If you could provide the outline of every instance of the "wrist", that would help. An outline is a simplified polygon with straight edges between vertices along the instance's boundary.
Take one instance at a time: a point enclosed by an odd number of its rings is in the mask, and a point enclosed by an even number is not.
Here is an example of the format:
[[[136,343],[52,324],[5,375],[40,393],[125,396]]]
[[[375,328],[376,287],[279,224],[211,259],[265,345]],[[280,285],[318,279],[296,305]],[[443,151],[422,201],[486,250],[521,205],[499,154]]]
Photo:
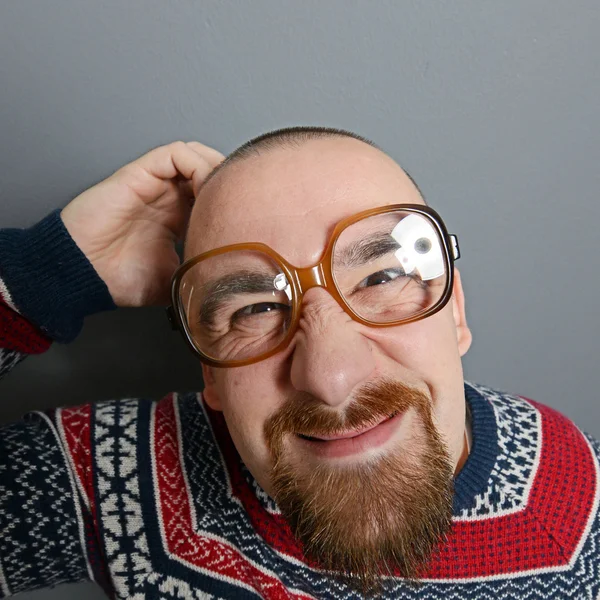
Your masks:
[[[19,311],[51,338],[60,342],[71,342],[81,330],[85,316],[106,310],[114,310],[116,306],[105,284],[68,232],[60,216],[61,210],[57,209],[29,229],[0,229],[0,274],[11,294],[13,300]]]

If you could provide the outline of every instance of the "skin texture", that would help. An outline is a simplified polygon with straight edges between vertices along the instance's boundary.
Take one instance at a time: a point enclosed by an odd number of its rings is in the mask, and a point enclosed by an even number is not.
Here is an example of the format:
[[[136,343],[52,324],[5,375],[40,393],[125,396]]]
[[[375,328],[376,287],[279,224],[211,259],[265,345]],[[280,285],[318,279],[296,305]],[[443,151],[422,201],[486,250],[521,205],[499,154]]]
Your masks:
[[[424,320],[397,327],[373,329],[353,321],[324,289],[314,288],[306,292],[300,325],[290,345],[283,352],[250,366],[228,369],[202,367],[205,383],[204,398],[212,409],[222,411],[238,452],[264,491],[277,498],[273,479],[274,463],[264,426],[292,403],[316,404],[340,419],[366,386],[378,386],[383,381],[395,381],[421,392],[430,402],[432,422],[447,453],[449,472],[457,472],[464,447],[465,405],[461,359],[471,345],[471,334],[467,325],[460,275],[456,269],[453,297],[443,310]],[[227,166],[202,189],[191,215],[185,251],[186,259],[211,249],[235,243],[264,242],[296,266],[305,267],[319,261],[336,222],[360,211],[377,206],[401,203],[424,204],[419,192],[401,168],[384,153],[355,139],[329,138],[308,141],[299,146],[271,149]],[[393,447],[400,456],[409,439],[418,439],[424,423],[411,411]],[[299,440],[288,434],[286,449],[291,466],[301,457],[317,468],[321,458],[304,454]],[[369,452],[340,459],[339,466],[348,468],[369,458]]]

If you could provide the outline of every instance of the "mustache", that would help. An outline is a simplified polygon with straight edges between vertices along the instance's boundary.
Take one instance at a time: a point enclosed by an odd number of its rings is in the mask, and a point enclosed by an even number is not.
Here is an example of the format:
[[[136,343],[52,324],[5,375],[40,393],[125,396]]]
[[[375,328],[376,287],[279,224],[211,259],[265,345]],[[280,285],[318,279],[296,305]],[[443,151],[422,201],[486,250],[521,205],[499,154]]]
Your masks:
[[[273,415],[265,422],[264,433],[271,452],[278,449],[285,434],[296,434],[312,437],[337,435],[342,432],[376,425],[384,419],[413,407],[422,414],[428,414],[431,409],[429,396],[422,391],[395,380],[384,379],[377,382],[366,384],[357,391],[352,402],[343,413],[330,409],[321,401],[307,393],[295,394]]]

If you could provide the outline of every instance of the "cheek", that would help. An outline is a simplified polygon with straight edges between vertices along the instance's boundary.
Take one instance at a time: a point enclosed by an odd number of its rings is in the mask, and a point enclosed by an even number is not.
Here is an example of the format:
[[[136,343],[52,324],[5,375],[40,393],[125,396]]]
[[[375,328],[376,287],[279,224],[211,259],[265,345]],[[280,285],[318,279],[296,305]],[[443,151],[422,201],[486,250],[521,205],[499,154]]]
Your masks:
[[[276,384],[277,378],[270,359],[247,367],[223,370],[215,377],[215,381],[223,410],[223,414],[232,438],[242,458],[251,469],[254,464],[267,462],[268,457],[263,432],[264,423],[282,403],[281,394]]]
[[[397,327],[371,330],[368,334],[383,355],[390,358],[404,367],[419,375],[426,381],[434,381],[450,372],[454,374],[461,363],[458,348],[455,326],[451,309],[447,306],[443,310],[424,320]]]
[[[427,385],[433,400],[433,415],[437,429],[444,438],[454,456],[460,451],[464,421],[464,384],[462,364],[459,352],[454,321],[451,310],[446,308],[427,319],[395,328],[383,329],[373,341],[378,350],[382,355],[382,363],[392,361],[391,370],[401,368],[400,377],[414,377]]]

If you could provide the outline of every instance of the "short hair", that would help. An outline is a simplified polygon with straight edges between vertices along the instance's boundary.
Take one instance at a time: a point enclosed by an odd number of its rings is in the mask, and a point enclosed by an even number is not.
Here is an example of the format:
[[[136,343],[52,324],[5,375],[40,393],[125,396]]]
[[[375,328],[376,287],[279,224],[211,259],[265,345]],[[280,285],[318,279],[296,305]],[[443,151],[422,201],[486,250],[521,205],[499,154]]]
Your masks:
[[[381,150],[374,142],[356,133],[346,130],[337,128],[314,126],[296,126],[273,130],[255,137],[241,145],[228,155],[206,178],[202,184],[198,193],[217,173],[230,164],[250,157],[259,155],[260,151],[286,147],[297,148],[306,142],[315,139],[336,138],[349,138],[357,140],[377,149]],[[406,174],[424,200],[424,196],[416,182],[405,169]]]

